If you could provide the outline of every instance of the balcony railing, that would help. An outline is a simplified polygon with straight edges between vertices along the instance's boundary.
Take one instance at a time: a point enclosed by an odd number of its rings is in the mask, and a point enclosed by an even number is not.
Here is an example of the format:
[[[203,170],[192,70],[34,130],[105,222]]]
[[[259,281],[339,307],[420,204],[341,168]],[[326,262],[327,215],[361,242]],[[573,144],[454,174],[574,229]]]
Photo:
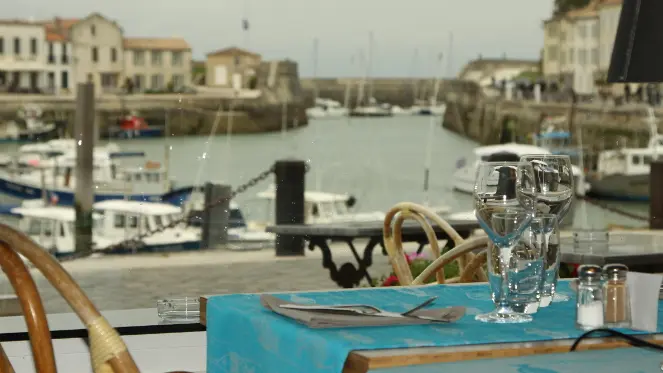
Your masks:
[[[63,55],[62,54],[61,59],[62,64],[68,64],[69,62],[69,57],[67,55]]]
[[[55,64],[55,56],[53,55],[48,55],[48,63],[51,64]]]

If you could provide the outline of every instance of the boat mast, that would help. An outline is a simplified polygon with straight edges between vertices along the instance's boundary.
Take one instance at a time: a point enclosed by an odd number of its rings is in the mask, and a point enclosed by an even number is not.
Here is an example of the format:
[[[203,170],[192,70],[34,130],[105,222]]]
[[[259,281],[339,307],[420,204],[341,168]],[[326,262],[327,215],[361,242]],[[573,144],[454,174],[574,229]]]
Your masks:
[[[364,92],[366,80],[366,73],[364,70],[364,73],[358,85],[358,90],[356,106],[358,107],[362,106],[364,99]],[[363,50],[359,52],[359,57],[358,55],[360,69],[362,68],[364,64],[366,64],[365,58]]]
[[[372,30],[369,34],[369,39],[368,54],[366,66],[366,78],[368,86],[368,100],[370,104],[373,98],[373,82],[371,78],[371,74],[373,59],[374,48],[373,43],[374,43],[373,34]]]
[[[418,99],[419,83],[416,79],[416,68],[418,60],[418,48],[415,48],[414,50],[412,62],[410,75],[412,83],[413,95],[414,100],[412,105],[416,105]]]
[[[436,128],[437,120],[436,115],[430,115],[429,124],[428,138],[426,150],[426,154],[424,174],[424,183],[423,187],[424,195],[424,205],[428,207],[430,202],[429,183],[430,171],[432,160],[433,139],[435,126]],[[439,92],[439,88],[442,75],[442,69],[443,55],[441,52],[438,56],[439,69],[440,71],[435,81],[433,97],[431,99],[431,103],[432,107],[437,106],[437,97]]]
[[[315,38],[313,44],[313,79],[314,101],[314,106],[317,101],[319,97],[319,93],[318,86],[316,79],[317,79],[318,57],[318,40],[319,39]]]

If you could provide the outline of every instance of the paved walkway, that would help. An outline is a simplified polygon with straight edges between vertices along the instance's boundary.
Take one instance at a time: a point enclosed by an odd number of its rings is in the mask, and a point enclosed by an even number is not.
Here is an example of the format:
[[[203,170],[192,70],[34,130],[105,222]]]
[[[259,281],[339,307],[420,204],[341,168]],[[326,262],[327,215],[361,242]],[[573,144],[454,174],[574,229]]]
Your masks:
[[[337,289],[337,285],[329,279],[328,272],[322,268],[320,250],[312,252],[307,250],[305,258],[275,258],[273,249],[249,252],[214,251],[181,253],[166,255],[144,255],[89,258],[64,263],[65,268],[69,271],[93,302],[102,310],[141,308],[152,308],[156,306],[156,300],[165,297],[198,296],[205,294],[216,294],[250,292]],[[70,312],[70,308],[44,278],[34,274],[48,313]],[[390,272],[391,268],[386,257],[376,250],[370,273],[375,278]],[[356,263],[345,245],[332,245],[337,266],[345,262]],[[13,290],[4,277],[0,283],[0,294],[12,294]]]

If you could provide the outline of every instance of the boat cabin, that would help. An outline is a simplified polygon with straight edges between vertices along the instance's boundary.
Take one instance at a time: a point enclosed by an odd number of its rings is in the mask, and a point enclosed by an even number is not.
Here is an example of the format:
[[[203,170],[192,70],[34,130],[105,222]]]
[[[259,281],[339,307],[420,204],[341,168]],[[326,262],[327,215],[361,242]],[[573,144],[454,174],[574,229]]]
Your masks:
[[[597,170],[600,174],[607,175],[636,175],[649,174],[652,160],[659,157],[663,157],[663,135],[658,135],[650,139],[650,140],[647,148],[624,148],[615,150],[603,151],[599,153],[597,163]]]
[[[172,205],[160,203],[145,203],[138,201],[114,200],[108,200],[95,203],[94,206],[98,221],[94,234],[103,237],[128,239],[137,235],[166,226],[172,222],[181,218],[182,214],[181,208]]]
[[[69,254],[74,252],[75,248],[75,243],[74,239],[75,233],[75,211],[69,207],[51,206],[44,207],[18,207],[11,210],[12,213],[21,216],[19,224],[20,230],[27,234],[31,239],[54,254]]]
[[[314,191],[305,191],[305,202],[304,211],[306,224],[327,223],[337,221],[352,214],[350,210],[354,205],[356,201],[354,197],[346,194],[338,194]],[[263,199],[267,201],[270,221],[274,221],[273,212],[273,203],[276,198],[276,192],[274,188],[258,193],[258,198]]]

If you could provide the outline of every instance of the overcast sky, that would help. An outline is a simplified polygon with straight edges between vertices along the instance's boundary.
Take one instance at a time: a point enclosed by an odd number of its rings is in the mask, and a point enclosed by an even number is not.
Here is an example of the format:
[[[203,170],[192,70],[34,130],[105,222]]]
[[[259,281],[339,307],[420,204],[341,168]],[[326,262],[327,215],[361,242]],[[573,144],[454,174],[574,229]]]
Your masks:
[[[551,14],[552,0],[265,0],[113,0],[100,1],[80,0],[14,0],[3,12],[3,18],[82,17],[95,11],[116,20],[123,26],[126,36],[177,36],[185,38],[193,47],[194,58],[201,59],[210,51],[234,45],[260,53],[267,59],[289,58],[299,62],[301,76],[311,76],[314,70],[313,53],[314,38],[318,40],[317,76],[359,76],[363,74],[358,58],[352,59],[361,50],[367,50],[370,30],[374,36],[374,49],[371,76],[413,76],[430,76],[441,70],[436,61],[438,53],[448,54],[449,34],[453,33],[453,46],[450,60],[454,74],[467,62],[480,56],[537,59],[543,42],[542,21]],[[248,34],[242,31],[241,21],[245,14],[251,24]]]

